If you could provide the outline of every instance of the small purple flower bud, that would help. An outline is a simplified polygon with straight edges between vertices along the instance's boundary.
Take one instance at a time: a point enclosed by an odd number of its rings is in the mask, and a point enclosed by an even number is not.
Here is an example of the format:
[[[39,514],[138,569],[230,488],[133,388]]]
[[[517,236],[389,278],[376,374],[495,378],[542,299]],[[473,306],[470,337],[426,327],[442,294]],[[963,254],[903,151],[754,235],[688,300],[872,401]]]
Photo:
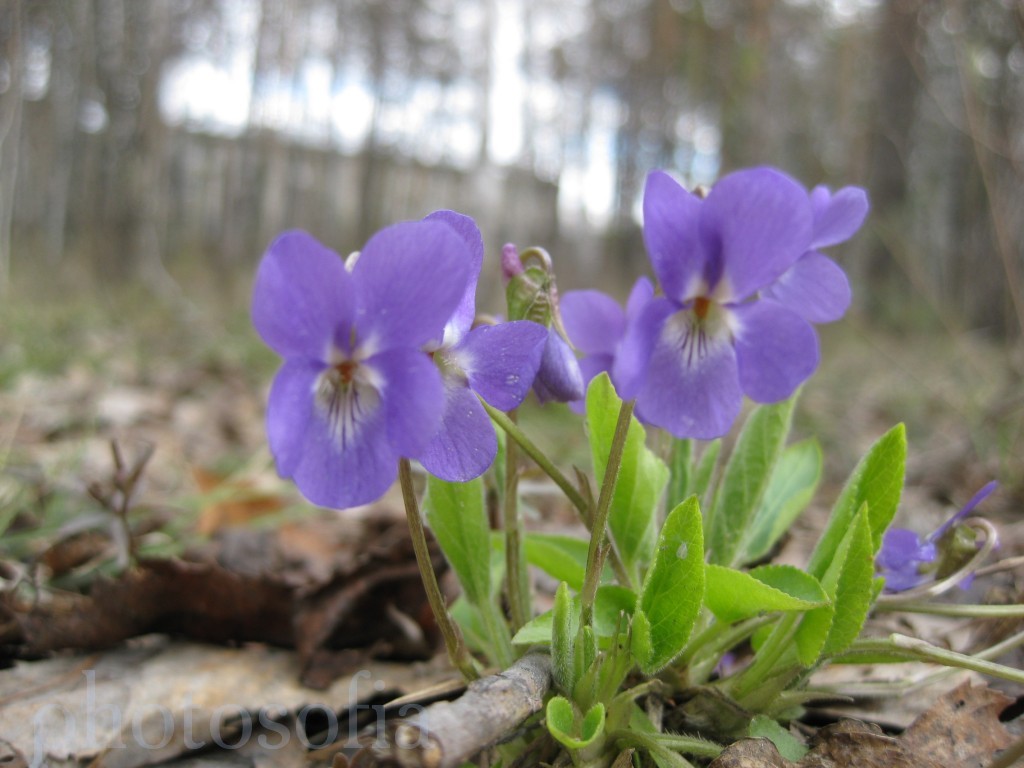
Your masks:
[[[922,539],[918,534],[907,529],[896,527],[890,528],[884,535],[882,546],[876,559],[876,568],[879,574],[885,578],[885,589],[889,592],[905,591],[925,583],[932,578],[931,572],[944,547],[948,534],[986,498],[998,488],[998,482],[992,481],[979,490],[966,505],[930,534]]]
[[[517,275],[522,273],[524,269],[522,262],[519,257],[517,247],[511,243],[503,245],[501,256],[501,268],[503,280],[506,284]]]

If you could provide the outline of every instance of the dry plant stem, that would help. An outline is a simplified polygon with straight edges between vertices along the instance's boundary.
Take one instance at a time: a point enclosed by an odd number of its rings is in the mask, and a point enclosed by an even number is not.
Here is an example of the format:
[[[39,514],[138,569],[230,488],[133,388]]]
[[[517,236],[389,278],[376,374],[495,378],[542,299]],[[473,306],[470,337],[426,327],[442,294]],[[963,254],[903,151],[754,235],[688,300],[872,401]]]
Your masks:
[[[451,702],[440,702],[420,711],[416,715],[400,721],[384,737],[385,745],[380,746],[375,742],[359,765],[392,766],[403,768],[456,768],[484,749],[496,743],[543,707],[543,703],[551,685],[551,657],[545,652],[530,652],[505,671],[472,682],[463,696]]]
[[[608,517],[634,407],[634,400],[624,401],[620,407],[593,521],[584,582],[580,593],[581,605],[581,625],[588,626],[592,623],[594,602],[604,565],[605,555],[609,548],[604,545]]]
[[[399,475],[404,504],[416,559],[429,603],[436,622],[442,634],[450,661],[462,674],[466,680],[474,680],[480,677],[476,665],[465,644],[461,633],[448,612],[446,603],[432,566],[424,529],[416,497],[409,459],[401,458],[399,462]]]
[[[505,440],[505,480],[503,517],[505,537],[506,571],[506,582],[510,610],[511,630],[513,634],[529,620],[530,604],[528,594],[524,593],[525,578],[522,569],[521,526],[518,511],[518,453],[516,441]],[[515,422],[515,411],[508,413],[510,421]]]
[[[565,494],[577,511],[581,520],[589,532],[593,534],[594,526],[590,506],[578,490],[557,468],[530,438],[503,412],[481,399],[480,402],[495,423],[546,473]],[[613,544],[610,553],[610,563],[620,585],[633,589],[634,585],[625,568]]]

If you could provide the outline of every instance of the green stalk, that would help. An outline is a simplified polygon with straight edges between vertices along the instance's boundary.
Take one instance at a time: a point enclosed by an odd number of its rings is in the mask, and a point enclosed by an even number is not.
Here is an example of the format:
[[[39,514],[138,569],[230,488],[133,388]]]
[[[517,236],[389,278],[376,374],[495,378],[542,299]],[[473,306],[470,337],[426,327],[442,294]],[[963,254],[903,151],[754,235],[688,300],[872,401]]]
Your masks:
[[[1024,605],[947,604],[911,601],[904,603],[893,602],[876,604],[875,611],[893,611],[965,618],[1017,618],[1024,617]]]
[[[523,555],[521,543],[522,529],[518,512],[518,455],[516,442],[505,440],[505,480],[503,514],[506,563],[506,584],[510,610],[511,628],[513,634],[528,621],[530,612],[530,603],[523,566]],[[508,413],[509,420],[515,424],[515,411]]]
[[[605,556],[609,549],[604,543],[608,517],[614,493],[634,406],[634,400],[623,401],[619,411],[596,509],[594,515],[584,582],[580,593],[581,605],[581,626],[588,626],[592,623],[594,603],[604,565]]]
[[[704,683],[713,671],[718,660],[725,652],[753,634],[756,630],[774,619],[771,615],[753,617],[736,624],[716,621],[695,638],[691,640],[675,663],[678,668],[686,668],[689,685],[699,685]]]
[[[548,476],[565,494],[577,511],[579,516],[589,533],[593,534],[594,527],[590,506],[578,489],[561,473],[544,453],[508,415],[481,399],[480,402],[491,418]],[[626,570],[620,556],[613,545],[610,553],[611,565],[620,584],[633,590],[633,582]]]
[[[461,633],[448,612],[446,602],[438,584],[432,563],[413,483],[410,463],[408,459],[402,457],[399,461],[399,477],[407,518],[416,559],[428,600],[436,622],[442,634],[450,660],[468,682],[480,677],[476,663],[465,644]]]
[[[758,690],[759,699],[770,693],[764,688],[768,679],[777,675],[779,671],[774,668],[785,653],[792,645],[792,638],[802,614],[788,614],[780,619],[778,624],[758,651],[750,667],[743,671],[729,688],[734,699],[743,704],[743,698]]]
[[[920,661],[940,664],[949,667],[957,667],[1008,680],[1019,683],[1024,683],[1024,671],[992,662],[973,656],[959,653],[938,647],[916,638],[895,633],[883,640],[857,641],[849,650],[853,652],[880,653],[889,654],[910,661]]]

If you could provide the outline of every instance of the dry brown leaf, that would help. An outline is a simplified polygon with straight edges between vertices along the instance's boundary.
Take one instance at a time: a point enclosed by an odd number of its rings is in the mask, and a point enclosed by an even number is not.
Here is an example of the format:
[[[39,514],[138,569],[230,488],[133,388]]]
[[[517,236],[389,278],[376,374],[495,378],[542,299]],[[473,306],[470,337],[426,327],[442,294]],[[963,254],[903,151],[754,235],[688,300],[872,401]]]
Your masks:
[[[208,535],[227,527],[244,525],[254,520],[279,511],[285,507],[286,501],[281,495],[261,490],[252,479],[235,477],[215,472],[194,464],[190,472],[201,493],[212,495],[216,498],[202,508],[197,525],[198,532]]]
[[[781,757],[772,743],[764,739],[746,739],[735,742],[711,763],[710,768],[980,768],[1013,743],[1013,739],[999,719],[999,715],[1013,700],[998,691],[967,681],[943,695],[899,737],[889,736],[876,725],[849,719],[822,728],[813,738],[810,751],[796,764]]]
[[[937,761],[948,768],[973,768],[987,763],[997,752],[1009,746],[1014,740],[998,717],[1014,701],[1002,693],[983,685],[973,686],[967,681],[943,696],[908,728],[901,740],[912,751],[925,751]]]

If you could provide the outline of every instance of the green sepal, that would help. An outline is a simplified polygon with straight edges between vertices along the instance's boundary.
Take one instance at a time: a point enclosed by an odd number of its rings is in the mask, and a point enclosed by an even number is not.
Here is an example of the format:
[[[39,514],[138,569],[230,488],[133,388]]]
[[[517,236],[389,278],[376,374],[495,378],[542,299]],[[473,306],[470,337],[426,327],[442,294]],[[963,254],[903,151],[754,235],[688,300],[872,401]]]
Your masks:
[[[551,278],[547,271],[539,266],[530,266],[511,278],[506,288],[506,299],[509,321],[529,320],[550,328],[552,321]]]

